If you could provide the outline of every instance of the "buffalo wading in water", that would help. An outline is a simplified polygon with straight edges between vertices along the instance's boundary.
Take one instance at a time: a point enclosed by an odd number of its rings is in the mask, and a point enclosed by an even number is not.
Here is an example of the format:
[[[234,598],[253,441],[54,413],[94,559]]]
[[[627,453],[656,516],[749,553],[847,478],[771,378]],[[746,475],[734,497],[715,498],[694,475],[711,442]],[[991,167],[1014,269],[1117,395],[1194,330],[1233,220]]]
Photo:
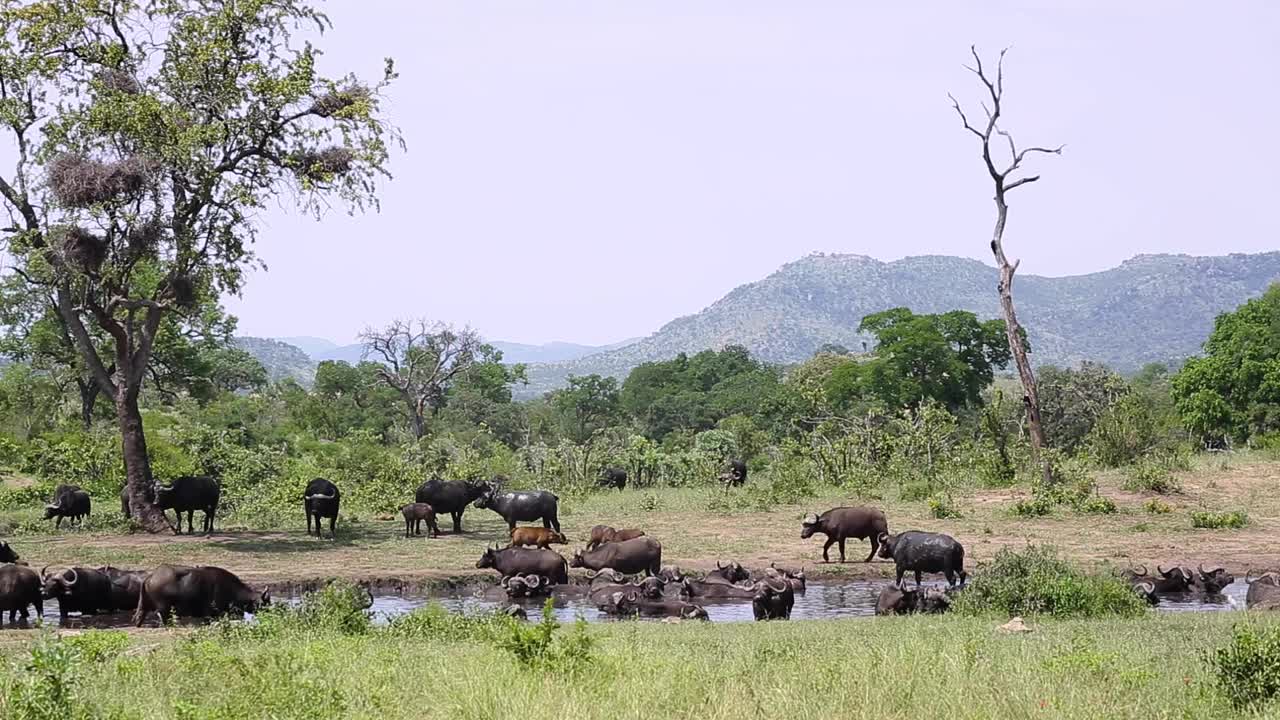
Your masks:
[[[552,528],[558,532],[561,528],[557,517],[558,507],[558,497],[553,493],[541,490],[531,491],[506,491],[492,490],[481,495],[475,502],[476,508],[492,510],[503,518],[509,526],[509,531],[515,529],[517,522],[528,522],[541,520],[545,528]]]
[[[555,584],[550,577],[539,575],[515,575],[501,578],[500,584],[510,598],[542,597],[550,595]]]
[[[182,520],[182,513],[186,511],[189,534],[194,534],[193,515],[198,510],[203,513],[202,531],[206,534],[212,533],[221,490],[220,481],[207,476],[184,476],[174,479],[168,487],[157,482],[154,487],[155,506],[162,511],[173,509],[177,518],[177,523],[174,528],[175,534],[181,534]]]
[[[656,540],[647,536],[624,541],[607,543],[592,550],[582,550],[575,553],[569,567],[582,568],[598,571],[607,568],[613,569],[625,574],[642,573],[656,576],[661,568],[662,545]]]
[[[498,548],[489,547],[475,564],[478,569],[490,568],[495,570],[503,577],[510,577],[516,575],[538,575],[548,577],[557,584],[564,584],[568,582],[567,562],[560,554],[548,549],[533,549],[516,547]]]
[[[710,620],[704,607],[674,598],[663,598],[657,599],[644,597],[639,589],[614,591],[599,607],[602,611],[615,616],[642,616],[673,617],[692,620]]]
[[[646,531],[638,529],[627,529],[617,530],[607,525],[597,525],[592,527],[587,545],[588,550],[594,549],[605,543],[622,541],[644,536]]]
[[[510,546],[536,546],[547,550],[551,544],[559,544],[564,545],[568,543],[567,538],[559,532],[547,528],[525,527],[512,528],[510,535]]]
[[[951,599],[947,592],[933,588],[925,589],[913,589],[903,588],[896,585],[883,587],[878,596],[875,611],[875,615],[904,615],[917,613],[936,614],[945,612],[950,608]]]
[[[1202,565],[1198,565],[1197,574],[1193,579],[1192,590],[1208,595],[1220,595],[1224,589],[1235,582],[1235,576],[1222,567],[1218,567],[1206,572]]]
[[[8,611],[10,625],[15,624],[19,615],[25,621],[30,617],[27,608],[32,605],[38,618],[43,612],[43,589],[40,576],[33,570],[23,565],[7,564],[0,566],[0,615]]]
[[[1280,574],[1268,570],[1255,578],[1250,570],[1246,574],[1245,581],[1248,586],[1246,597],[1246,607],[1251,610],[1270,611],[1280,610]]]
[[[135,585],[131,597],[127,583],[124,587],[117,586],[105,568],[99,569],[80,567],[59,568],[51,572],[47,566],[41,572],[44,600],[58,600],[61,617],[65,620],[70,612],[92,615],[124,611],[136,607],[137,589]]]
[[[438,514],[451,514],[454,534],[462,533],[461,519],[467,507],[485,493],[492,489],[490,484],[470,480],[462,481],[443,481],[438,478],[432,478],[421,485],[415,493],[415,502],[429,504]]]
[[[304,511],[307,517],[307,529],[308,535],[312,534],[312,526],[314,518],[314,534],[318,537],[322,537],[321,521],[325,518],[329,519],[330,535],[336,538],[336,523],[339,513],[341,495],[337,486],[329,480],[322,478],[314,478],[305,488],[303,494]]]
[[[401,513],[405,521],[405,538],[421,534],[421,525],[425,522],[428,528],[430,537],[439,537],[440,531],[437,522],[437,515],[433,507],[425,503],[418,502],[407,504],[401,508]]]
[[[909,571],[914,572],[917,588],[921,585],[923,573],[943,573],[951,586],[964,585],[968,574],[963,570],[964,552],[963,546],[950,536],[943,534],[918,531],[907,531],[896,535],[882,534],[879,539],[880,543],[879,553],[882,558],[894,560],[896,567],[896,585],[901,586],[904,574]]]
[[[755,584],[755,593],[752,599],[753,615],[757,621],[774,620],[789,620],[794,603],[794,592],[790,584],[783,578],[766,578]]]
[[[51,502],[45,506],[44,520],[56,518],[55,528],[60,528],[63,519],[67,518],[72,526],[80,524],[84,517],[89,516],[91,509],[91,498],[88,492],[75,485],[59,485],[55,490],[54,495]]]
[[[141,586],[134,617],[135,626],[142,626],[149,611],[155,611],[163,625],[171,616],[186,617],[214,617],[237,613],[253,613],[270,603],[268,591],[256,592],[232,573],[219,567],[207,566],[194,567],[171,565],[161,565],[148,575]]]
[[[823,562],[830,562],[828,551],[832,545],[838,543],[841,563],[845,562],[845,541],[850,538],[870,540],[870,552],[864,562],[871,562],[879,549],[880,537],[888,533],[888,526],[885,514],[879,509],[861,506],[855,507],[840,507],[829,510],[820,515],[810,513],[802,521],[801,539],[806,539],[818,532],[828,536],[823,548]]]

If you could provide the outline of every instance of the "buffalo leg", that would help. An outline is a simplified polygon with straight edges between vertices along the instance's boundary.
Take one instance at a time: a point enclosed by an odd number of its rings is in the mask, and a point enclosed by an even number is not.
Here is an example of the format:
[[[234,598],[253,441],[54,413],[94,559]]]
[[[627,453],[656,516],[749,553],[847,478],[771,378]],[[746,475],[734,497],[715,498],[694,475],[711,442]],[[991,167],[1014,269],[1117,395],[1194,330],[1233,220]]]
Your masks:
[[[60,529],[61,523],[63,519],[62,515],[58,515],[55,522],[55,529]]]
[[[411,537],[411,520],[406,518],[405,523],[405,538]]]
[[[956,576],[954,572],[950,570],[946,570],[944,574],[948,582],[948,587],[955,587],[956,581]]]
[[[823,548],[823,555],[824,563],[830,563],[828,553],[829,548],[837,541],[835,539],[829,537],[826,542]]]
[[[550,517],[551,522],[554,529],[557,533],[561,533],[561,528],[560,524],[558,520],[558,516],[555,512]]]
[[[840,556],[840,563],[842,564],[846,562],[845,548],[846,540],[845,538],[840,538],[838,541]]]
[[[871,551],[864,562],[869,563],[873,560],[879,548],[879,543],[878,538],[873,535],[870,539]]]
[[[905,568],[897,568],[896,586],[901,588],[903,583],[903,578],[906,572]]]
[[[336,539],[336,525],[337,513],[330,517],[330,530],[331,538]],[[317,516],[317,534],[319,537],[319,528],[320,520],[319,516]]]
[[[453,522],[453,532],[456,534],[462,534],[461,520],[462,512],[459,511],[451,513]]]
[[[440,533],[437,522],[433,517],[427,521],[428,527],[432,537],[439,537]]]
[[[914,573],[916,584],[917,589],[921,588],[922,582],[922,571],[916,570]]]

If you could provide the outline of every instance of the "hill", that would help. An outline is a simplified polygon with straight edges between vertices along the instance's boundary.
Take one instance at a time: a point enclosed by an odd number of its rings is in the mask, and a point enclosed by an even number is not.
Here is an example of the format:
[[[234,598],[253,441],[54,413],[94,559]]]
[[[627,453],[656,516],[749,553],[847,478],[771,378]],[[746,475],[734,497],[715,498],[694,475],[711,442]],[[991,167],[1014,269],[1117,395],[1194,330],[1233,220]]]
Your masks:
[[[273,339],[241,336],[234,339],[234,344],[254,357],[266,368],[270,380],[274,382],[288,378],[292,378],[301,384],[309,387],[314,380],[316,363],[304,352],[296,346]]]
[[[768,362],[789,363],[808,359],[823,343],[836,343],[858,350],[866,339],[855,330],[864,315],[902,305],[922,314],[965,308],[985,318],[998,316],[997,270],[976,260],[941,256],[912,257],[888,263],[863,256],[813,254],[785,266],[762,280],[741,286],[700,312],[674,320],[652,335],[627,346],[570,361],[530,367],[530,386],[519,389],[522,396],[536,395],[562,385],[568,375],[601,374],[621,377],[640,363],[737,343]],[[1120,371],[1132,371],[1149,362],[1178,360],[1197,353],[1218,315],[1263,292],[1269,284],[1280,281],[1280,252],[1199,258],[1183,255],[1141,255],[1103,272],[1067,277],[1017,276],[1014,289],[1020,320],[1027,326],[1035,363],[1069,365],[1087,359],[1101,361]]]
[[[504,361],[508,363],[555,363],[571,361],[589,355],[619,348],[636,341],[632,339],[609,345],[594,346],[563,342],[552,342],[539,345],[516,343],[501,341],[490,341],[491,345],[502,352]],[[364,345],[356,344],[338,346],[330,342],[328,347],[321,347],[315,351],[307,350],[308,354],[317,362],[328,360],[339,360],[354,364],[360,362]],[[291,341],[287,338],[279,338],[286,343]],[[306,350],[306,346],[296,343],[291,344],[296,344]],[[302,340],[316,340],[309,337]]]

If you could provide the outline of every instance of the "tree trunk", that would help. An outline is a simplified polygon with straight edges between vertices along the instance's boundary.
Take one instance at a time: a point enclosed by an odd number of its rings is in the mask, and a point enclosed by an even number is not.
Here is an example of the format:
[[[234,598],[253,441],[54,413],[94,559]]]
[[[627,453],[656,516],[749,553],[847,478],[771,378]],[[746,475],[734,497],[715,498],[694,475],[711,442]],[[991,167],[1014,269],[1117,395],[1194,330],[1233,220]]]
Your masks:
[[[154,533],[173,529],[164,515],[153,503],[153,482],[146,445],[141,414],[138,405],[136,393],[128,392],[122,377],[116,401],[117,418],[121,432],[131,514],[147,531]]]
[[[93,413],[96,405],[96,401],[101,391],[94,379],[90,378],[86,380],[77,380],[82,405],[81,414],[83,429],[87,432],[92,429]]]
[[[1035,377],[1022,341],[1022,331],[1017,319],[1012,292],[1012,286],[1018,263],[1010,264],[1003,250],[1002,238],[1007,218],[1007,205],[1002,191],[998,190],[995,199],[998,212],[991,247],[1000,271],[1000,279],[998,287],[1002,312],[1006,325],[1007,339],[1024,392],[1023,399],[1030,436],[1033,462],[1041,465],[1045,484],[1053,484],[1053,473],[1051,463],[1042,451],[1046,446],[1041,420],[1039,400]]]

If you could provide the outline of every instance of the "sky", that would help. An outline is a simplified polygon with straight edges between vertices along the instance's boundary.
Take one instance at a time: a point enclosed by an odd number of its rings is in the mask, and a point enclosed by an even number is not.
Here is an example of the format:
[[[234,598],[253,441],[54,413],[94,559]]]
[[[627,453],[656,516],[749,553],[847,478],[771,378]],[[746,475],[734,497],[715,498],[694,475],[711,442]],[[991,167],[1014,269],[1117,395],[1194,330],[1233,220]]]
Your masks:
[[[312,335],[350,343],[361,329],[403,316],[471,325],[491,340],[601,344],[645,335],[810,252],[855,253],[886,260],[921,254],[961,255],[987,261],[994,209],[976,138],[963,131],[946,95],[951,91],[976,114],[983,89],[963,67],[973,43],[990,59],[1007,45],[1005,124],[1021,145],[1066,145],[1061,157],[1036,157],[1028,164],[1042,179],[1011,194],[1006,249],[1026,273],[1057,276],[1101,271],[1139,253],[1215,254],[1278,249],[1280,179],[1280,2],[1144,0],[865,3],[842,0],[451,1],[331,0],[323,5],[335,27],[323,37],[321,69],[334,76],[351,70],[375,81],[389,55],[402,75],[386,92],[385,109],[406,138],[407,152],[394,154],[378,212],[350,217],[339,210],[318,221],[288,207],[264,214],[257,251],[269,269],[252,274],[241,297],[228,300],[243,335]]]

